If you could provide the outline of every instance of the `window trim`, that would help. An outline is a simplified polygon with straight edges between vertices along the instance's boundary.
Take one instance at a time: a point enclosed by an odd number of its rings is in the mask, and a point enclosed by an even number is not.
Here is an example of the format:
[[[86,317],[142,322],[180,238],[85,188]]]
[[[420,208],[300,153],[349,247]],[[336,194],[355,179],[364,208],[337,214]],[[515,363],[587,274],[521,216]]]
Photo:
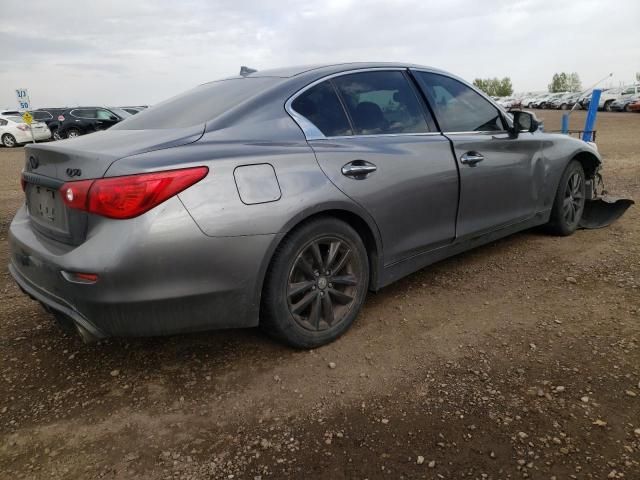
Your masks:
[[[316,80],[294,93],[285,103],[285,110],[300,127],[307,141],[318,140],[357,138],[392,137],[403,136],[425,136],[442,135],[442,131],[432,132],[398,133],[384,134],[359,135],[337,136],[326,136],[311,122],[292,108],[292,103],[301,95],[306,91],[325,81],[329,81],[332,86],[351,125],[352,131],[354,131],[349,114],[343,103],[342,97],[330,80],[337,77],[358,73],[393,71],[405,72],[409,71],[409,67],[373,67],[359,69],[349,70],[328,75]],[[404,74],[405,79],[414,93],[422,110],[426,107],[418,96],[419,91],[415,91],[416,87],[412,83],[411,79]],[[425,122],[428,127],[430,126],[429,120],[425,116]]]

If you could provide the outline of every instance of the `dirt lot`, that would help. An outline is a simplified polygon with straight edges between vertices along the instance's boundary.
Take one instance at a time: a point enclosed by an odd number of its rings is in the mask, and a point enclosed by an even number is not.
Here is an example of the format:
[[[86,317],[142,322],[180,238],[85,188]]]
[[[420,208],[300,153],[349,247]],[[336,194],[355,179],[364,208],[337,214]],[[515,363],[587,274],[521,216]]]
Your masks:
[[[580,231],[570,238],[554,238],[537,231],[525,232],[430,267],[371,296],[352,330],[336,343],[310,352],[293,351],[266,338],[258,331],[233,331],[155,339],[115,340],[87,346],[74,336],[65,336],[39,306],[20,293],[3,266],[0,285],[0,478],[139,478],[143,479],[274,478],[594,479],[613,478],[640,479],[640,208],[636,206],[619,222],[604,230]],[[640,198],[640,114],[599,114],[598,145],[606,160],[605,177],[610,191]],[[18,180],[23,151],[0,149],[0,265],[7,265],[7,227],[22,198]],[[559,113],[539,112],[548,129],[559,128]],[[584,121],[580,111],[572,119],[576,127]]]

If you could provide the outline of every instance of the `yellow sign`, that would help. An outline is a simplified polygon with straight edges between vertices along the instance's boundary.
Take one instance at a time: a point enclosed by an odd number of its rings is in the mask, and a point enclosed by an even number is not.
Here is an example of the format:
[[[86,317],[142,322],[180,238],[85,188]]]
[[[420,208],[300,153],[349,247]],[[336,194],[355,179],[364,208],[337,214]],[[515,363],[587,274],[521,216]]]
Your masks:
[[[25,112],[22,116],[22,118],[26,124],[31,125],[33,121],[33,117],[29,112]]]

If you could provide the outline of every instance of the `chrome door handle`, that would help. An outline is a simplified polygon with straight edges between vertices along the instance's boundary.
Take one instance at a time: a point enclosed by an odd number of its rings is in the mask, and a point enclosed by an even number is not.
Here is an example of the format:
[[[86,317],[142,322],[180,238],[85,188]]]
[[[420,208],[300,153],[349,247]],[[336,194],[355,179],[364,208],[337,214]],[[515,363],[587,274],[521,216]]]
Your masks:
[[[484,158],[480,153],[471,151],[473,152],[468,152],[462,155],[460,159],[461,163],[466,164],[470,166],[474,166],[478,163],[484,160]]]
[[[364,178],[368,175],[376,171],[377,167],[373,164],[369,162],[362,160],[355,160],[344,165],[341,170],[342,174],[346,176],[352,177],[356,179],[360,179]]]

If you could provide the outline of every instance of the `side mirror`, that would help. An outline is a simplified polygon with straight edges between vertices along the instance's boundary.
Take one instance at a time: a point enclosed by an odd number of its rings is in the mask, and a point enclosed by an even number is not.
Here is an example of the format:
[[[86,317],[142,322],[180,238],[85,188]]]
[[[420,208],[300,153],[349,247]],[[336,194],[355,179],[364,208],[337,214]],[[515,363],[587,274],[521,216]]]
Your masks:
[[[516,137],[518,136],[520,132],[534,132],[538,130],[539,124],[536,118],[532,113],[520,110],[516,110],[511,112],[513,116],[513,123],[514,125],[510,133]]]

